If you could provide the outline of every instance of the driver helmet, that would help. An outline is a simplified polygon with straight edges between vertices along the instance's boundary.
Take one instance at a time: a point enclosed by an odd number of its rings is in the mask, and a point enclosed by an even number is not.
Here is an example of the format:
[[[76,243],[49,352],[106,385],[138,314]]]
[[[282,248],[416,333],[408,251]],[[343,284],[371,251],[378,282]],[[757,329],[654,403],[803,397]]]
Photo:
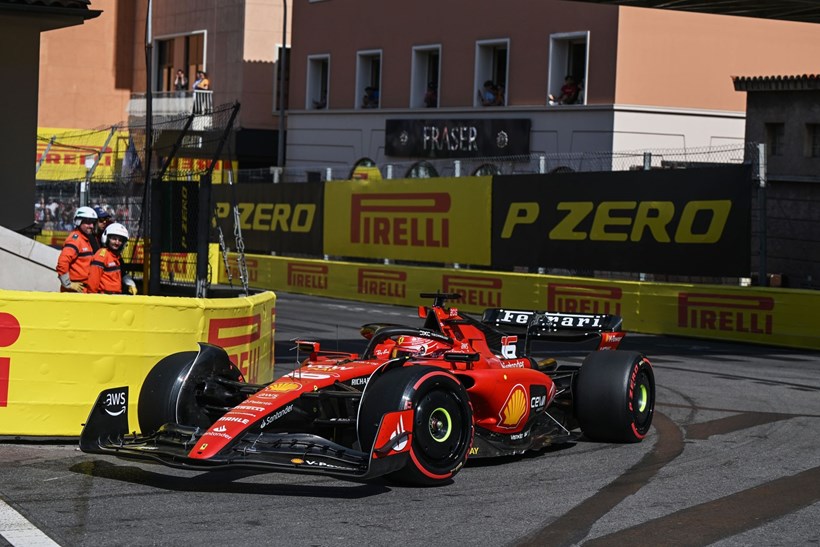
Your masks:
[[[419,357],[431,357],[440,355],[451,348],[449,344],[427,338],[414,336],[402,336],[397,339],[395,349],[398,352],[410,354]]]
[[[97,214],[93,208],[85,206],[80,206],[76,211],[74,217],[74,226],[79,227],[81,223],[82,219],[92,219],[96,220],[98,218]]]
[[[123,224],[115,222],[107,226],[103,232],[101,240],[103,244],[107,244],[108,238],[111,235],[116,235],[124,237],[126,244],[129,238],[129,234],[127,228]]]

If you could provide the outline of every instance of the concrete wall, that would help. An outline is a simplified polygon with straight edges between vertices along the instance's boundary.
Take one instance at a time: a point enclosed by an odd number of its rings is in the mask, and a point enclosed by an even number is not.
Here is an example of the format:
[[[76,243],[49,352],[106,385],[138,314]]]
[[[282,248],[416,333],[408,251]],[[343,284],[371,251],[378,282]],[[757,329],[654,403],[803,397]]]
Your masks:
[[[53,248],[16,233],[0,226],[0,289],[28,291],[44,291],[55,292],[59,290],[59,283],[55,269],[59,251]]]

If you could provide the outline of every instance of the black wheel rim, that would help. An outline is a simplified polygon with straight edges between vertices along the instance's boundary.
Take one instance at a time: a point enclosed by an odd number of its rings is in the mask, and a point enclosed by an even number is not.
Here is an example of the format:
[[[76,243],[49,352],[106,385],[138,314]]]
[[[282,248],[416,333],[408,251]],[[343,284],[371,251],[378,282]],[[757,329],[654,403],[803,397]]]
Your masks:
[[[463,410],[463,404],[451,393],[440,390],[432,390],[422,397],[416,408],[416,419],[413,443],[417,456],[421,458],[434,467],[445,466],[456,463],[461,459],[467,431],[464,425],[465,418]]]
[[[640,432],[644,432],[650,426],[654,403],[654,397],[651,379],[645,370],[641,370],[635,379],[631,402],[633,417],[635,425]]]

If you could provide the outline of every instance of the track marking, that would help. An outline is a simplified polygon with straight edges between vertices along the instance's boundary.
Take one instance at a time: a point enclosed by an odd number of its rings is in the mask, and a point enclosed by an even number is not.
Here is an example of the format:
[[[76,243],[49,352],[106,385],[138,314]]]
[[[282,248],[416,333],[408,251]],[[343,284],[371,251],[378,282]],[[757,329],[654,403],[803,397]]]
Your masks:
[[[26,519],[19,513],[2,500],[0,500],[0,535],[13,546],[28,547],[50,547],[59,545]]]

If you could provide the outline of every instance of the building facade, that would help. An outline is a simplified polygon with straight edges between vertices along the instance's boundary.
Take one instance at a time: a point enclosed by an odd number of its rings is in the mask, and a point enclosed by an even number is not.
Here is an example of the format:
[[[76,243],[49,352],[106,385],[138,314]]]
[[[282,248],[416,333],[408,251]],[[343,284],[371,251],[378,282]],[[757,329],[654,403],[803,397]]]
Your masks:
[[[183,115],[191,112],[191,91],[198,71],[206,71],[210,83],[212,105],[240,102],[234,156],[242,166],[274,165],[278,122],[277,88],[284,13],[282,0],[153,0],[151,34],[152,91],[157,106],[164,106],[164,114]],[[44,35],[40,55],[39,127],[51,129],[89,129],[110,126],[144,114],[144,96],[148,83],[146,72],[146,26],[148,0],[93,0],[93,8],[103,11],[101,15],[80,28],[69,28]],[[174,84],[177,70],[182,70],[187,80],[184,96],[177,93]]]
[[[549,156],[651,149],[699,148],[744,143],[744,103],[732,86],[732,75],[770,70],[797,70],[820,53],[820,28],[811,24],[551,0],[524,0],[500,5],[484,0],[445,3],[422,0],[411,5],[367,0],[295,1],[287,156],[289,169],[326,167],[341,175],[357,162],[406,165],[430,158],[480,157],[491,162],[521,148],[498,150],[497,135],[515,136],[501,126],[511,122],[530,129],[523,144],[528,157],[541,154]],[[582,87],[572,104],[561,104],[559,98],[569,75]],[[489,106],[482,99],[485,81],[501,91]],[[465,130],[467,145],[457,143]],[[556,163],[549,168],[574,168]],[[430,89],[437,100],[427,101]]]

